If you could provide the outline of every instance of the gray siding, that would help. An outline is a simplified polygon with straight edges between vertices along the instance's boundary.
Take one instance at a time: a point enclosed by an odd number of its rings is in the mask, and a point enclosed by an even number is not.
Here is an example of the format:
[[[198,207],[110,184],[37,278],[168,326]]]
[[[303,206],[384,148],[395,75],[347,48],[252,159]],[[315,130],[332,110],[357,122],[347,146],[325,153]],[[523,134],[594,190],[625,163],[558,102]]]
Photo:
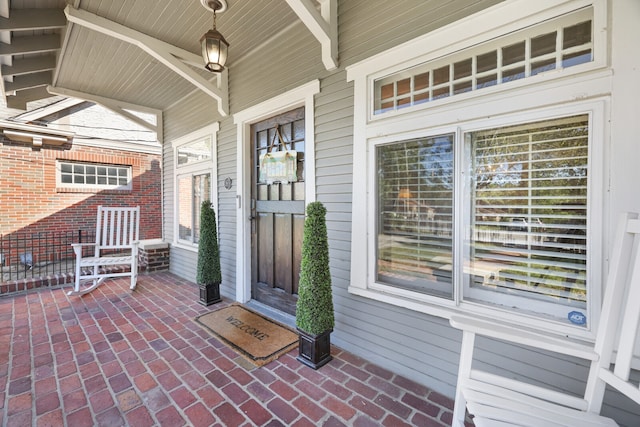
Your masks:
[[[236,243],[235,236],[236,150],[236,137],[235,126],[231,118],[221,120],[211,112],[217,112],[217,106],[213,100],[200,91],[194,91],[191,95],[164,112],[165,135],[164,154],[164,208],[166,213],[164,224],[166,241],[173,241],[174,237],[173,229],[175,196],[174,191],[175,183],[173,177],[174,171],[172,141],[212,123],[220,120],[221,128],[218,134],[218,142],[216,147],[218,159],[218,175],[215,181],[218,187],[218,200],[214,202],[218,210],[218,223],[223,281],[220,291],[225,297],[235,298],[235,255]],[[185,249],[172,247],[170,271],[194,282],[197,262],[197,253]],[[233,187],[229,190],[224,189],[224,180],[228,177],[232,179]]]
[[[235,300],[236,246],[236,202],[237,186],[236,160],[237,156],[236,127],[232,119],[228,118],[221,122],[221,128],[218,134],[217,156],[218,160],[218,223],[220,247],[221,264],[223,280],[221,286],[221,294]],[[232,186],[230,190],[225,189],[224,182],[226,178],[231,178]]]
[[[352,165],[353,141],[353,84],[347,81],[343,71],[322,80],[321,93],[316,96],[316,176],[317,198],[327,206],[327,221],[336,323],[333,341],[338,346],[394,371],[415,379],[444,394],[453,395],[457,369],[456,359],[459,349],[459,341],[445,320],[423,315],[412,311],[352,295],[347,292],[350,278]]]
[[[347,82],[344,67],[497,3],[498,0],[474,1],[459,0],[444,2],[438,0],[395,2],[364,0],[339,1],[340,68],[332,73],[322,67],[319,44],[301,23],[290,27],[276,38],[235,63],[229,73],[230,107],[232,114],[315,79],[320,79],[321,91],[315,98],[316,187],[317,199],[326,205],[336,322],[333,341],[338,346],[423,384],[449,397],[454,396],[461,334],[450,327],[446,320],[349,294],[347,290],[350,278],[353,129],[353,83]],[[219,223],[223,274],[222,295],[235,298],[237,158],[236,128],[232,118],[222,119],[217,148],[218,160]],[[527,356],[521,348],[494,342],[485,342],[480,356],[485,364],[508,369],[516,376],[523,375],[579,392],[584,386],[586,367],[577,361],[558,358],[539,352]],[[203,94],[195,93],[165,112],[165,236],[171,237],[173,202],[173,168],[170,144],[172,140],[217,119],[206,114],[216,108]],[[189,279],[195,274],[194,253],[173,249],[172,254],[172,271]],[[616,414],[621,422],[632,425],[637,416],[617,409],[624,405],[618,396],[608,394],[605,414]],[[230,190],[224,188],[224,178],[231,178],[233,184]]]
[[[162,148],[162,161],[163,179],[162,188],[163,196],[162,200],[163,218],[163,239],[168,242],[173,241],[174,233],[173,226],[173,222],[175,218],[174,211],[174,195],[175,191],[173,175],[174,163],[174,155],[172,149],[171,141],[165,137]],[[163,113],[163,127],[167,126],[167,113]],[[166,130],[163,131],[166,136]]]
[[[481,0],[477,1],[461,0],[444,1],[438,0],[431,0],[392,2],[377,0],[348,0],[339,2],[339,44],[340,66],[344,67],[367,58],[388,49],[496,4],[503,0]]]
[[[172,246],[171,250],[170,271],[175,274],[189,281],[196,282],[197,260],[197,253],[180,247]]]
[[[232,114],[296,87],[329,73],[323,67],[321,59],[320,45],[302,23],[298,22],[283,32],[275,39],[255,50],[252,54],[238,62],[229,70],[229,93],[231,110]]]
[[[174,217],[175,195],[174,168],[174,156],[172,144],[176,139],[210,124],[215,120],[210,111],[216,111],[217,107],[214,100],[200,91],[195,91],[187,97],[163,112],[164,137],[163,152],[163,195],[164,223],[163,227],[164,239],[169,242],[174,242]],[[192,251],[172,246],[171,253],[170,271],[188,280],[195,281],[197,254]]]

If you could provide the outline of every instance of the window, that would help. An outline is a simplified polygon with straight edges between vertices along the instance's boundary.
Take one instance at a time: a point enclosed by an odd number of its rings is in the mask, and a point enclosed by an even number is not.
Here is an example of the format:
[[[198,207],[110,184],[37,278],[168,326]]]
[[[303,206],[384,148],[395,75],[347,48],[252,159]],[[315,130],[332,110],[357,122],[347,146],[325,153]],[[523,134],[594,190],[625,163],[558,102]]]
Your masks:
[[[175,162],[175,180],[176,184],[175,199],[176,203],[175,216],[175,240],[177,244],[192,248],[196,248],[200,237],[200,214],[202,201],[209,200],[216,204],[216,190],[213,184],[215,175],[215,134],[219,128],[217,124],[186,136],[174,142]]]
[[[100,189],[131,190],[131,167],[123,165],[100,164],[57,161],[57,172],[58,187],[67,188],[95,188]]]
[[[422,293],[437,295],[451,299],[454,293],[449,279],[437,280],[436,273],[446,265],[450,265],[453,251],[452,230],[454,185],[454,133],[436,136],[377,146],[379,215],[377,230],[377,278],[379,282]]]
[[[573,309],[586,310],[587,211],[589,118],[586,114],[555,119],[460,133],[456,132],[376,146],[378,199],[376,281],[394,287],[453,300],[456,282],[462,284],[461,300],[502,305],[564,318]],[[466,230],[458,247],[463,248],[462,271],[454,269],[454,211],[456,199],[461,200],[461,229]],[[460,195],[456,198],[455,176],[467,176],[465,185],[457,187]],[[465,151],[462,161],[455,165],[455,150]]]
[[[375,80],[373,114],[377,115],[469,92],[483,89],[535,76],[548,71],[565,69],[594,61],[593,32],[593,7],[588,7],[533,26],[495,40],[489,41],[456,54],[415,66]]]
[[[204,161],[210,160],[212,155],[212,142],[210,138],[206,138],[201,140],[197,140],[180,147],[177,150],[177,163],[179,167],[188,165]]]
[[[198,243],[199,239],[200,219],[200,208],[203,201],[210,199],[211,189],[211,175],[208,173],[205,174],[191,175],[183,175],[178,177],[178,204],[179,208],[178,221],[179,227],[178,232],[179,240],[185,241],[191,243]]]
[[[347,78],[354,81],[353,219],[352,224],[350,293],[446,318],[461,311],[526,325],[547,332],[585,338],[592,337],[598,320],[592,316],[600,305],[603,264],[602,228],[608,125],[607,119],[611,74],[607,67],[606,32],[593,32],[606,22],[606,3],[601,1],[563,1],[521,14],[525,1],[515,0],[429,34],[347,68]]]
[[[471,171],[464,223],[470,234],[464,262],[466,284],[464,298],[492,303],[509,299],[511,304],[524,310],[530,308],[533,300],[538,301],[539,310],[558,317],[564,317],[575,308],[585,311],[587,298],[587,239],[589,120],[587,114],[563,118],[465,133],[466,168]]]

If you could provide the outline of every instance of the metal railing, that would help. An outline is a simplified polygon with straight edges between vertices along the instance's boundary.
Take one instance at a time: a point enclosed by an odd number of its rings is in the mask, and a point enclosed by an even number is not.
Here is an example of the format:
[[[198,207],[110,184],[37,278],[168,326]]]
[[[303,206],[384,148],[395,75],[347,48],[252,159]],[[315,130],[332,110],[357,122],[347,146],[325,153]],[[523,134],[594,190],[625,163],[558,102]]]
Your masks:
[[[95,242],[95,230],[76,230],[74,231],[61,231],[30,233],[14,233],[6,235],[0,235],[0,265],[2,273],[0,283],[10,282],[16,280],[43,277],[58,274],[73,273],[75,266],[75,257],[71,243]]]

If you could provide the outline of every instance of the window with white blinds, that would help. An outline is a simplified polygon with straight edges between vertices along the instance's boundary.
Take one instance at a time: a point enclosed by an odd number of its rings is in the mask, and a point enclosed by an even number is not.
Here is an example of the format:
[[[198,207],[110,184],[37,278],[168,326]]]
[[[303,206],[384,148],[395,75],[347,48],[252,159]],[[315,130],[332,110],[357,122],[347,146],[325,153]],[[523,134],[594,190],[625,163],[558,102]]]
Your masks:
[[[392,285],[417,292],[452,298],[451,261],[453,248],[452,231],[454,184],[454,134],[412,140],[377,147],[378,168],[378,209],[379,215],[377,241],[377,280]],[[448,264],[449,271],[441,271]]]
[[[582,309],[586,308],[587,236],[587,195],[589,122],[587,114],[540,122],[465,133],[467,160],[470,166],[472,180],[468,185],[471,190],[467,220],[470,237],[465,263],[465,273],[468,277],[465,297],[487,301],[496,301],[496,293],[520,298],[520,302],[511,302],[514,307],[529,308],[531,300]]]
[[[460,133],[462,140],[457,140],[458,132],[376,145],[378,211],[376,250],[376,281],[396,288],[449,299],[454,299],[455,286],[460,286],[462,300],[493,304],[566,318],[569,311],[587,309],[587,200],[589,115],[581,115]],[[463,248],[461,268],[454,260],[454,248]],[[456,237],[454,212],[460,212],[461,233]],[[455,162],[455,147],[465,147],[459,166]],[[454,182],[457,175],[469,181],[457,191]],[[462,201],[461,207],[455,204],[456,199]]]

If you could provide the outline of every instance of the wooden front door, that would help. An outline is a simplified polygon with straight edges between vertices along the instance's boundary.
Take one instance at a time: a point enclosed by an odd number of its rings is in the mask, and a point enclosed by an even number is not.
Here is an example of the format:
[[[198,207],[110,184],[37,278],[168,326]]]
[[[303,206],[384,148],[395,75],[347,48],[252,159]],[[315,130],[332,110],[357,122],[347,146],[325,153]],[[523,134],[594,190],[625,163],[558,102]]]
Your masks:
[[[302,107],[255,124],[251,126],[252,144],[252,198],[251,202],[252,240],[252,298],[284,312],[295,315],[298,288],[302,238],[305,210],[304,170],[305,146],[305,134],[304,107]],[[296,178],[287,183],[280,180],[272,181],[271,176],[260,175],[261,163],[261,155],[286,152],[296,151]],[[262,168],[266,167],[263,160]]]

